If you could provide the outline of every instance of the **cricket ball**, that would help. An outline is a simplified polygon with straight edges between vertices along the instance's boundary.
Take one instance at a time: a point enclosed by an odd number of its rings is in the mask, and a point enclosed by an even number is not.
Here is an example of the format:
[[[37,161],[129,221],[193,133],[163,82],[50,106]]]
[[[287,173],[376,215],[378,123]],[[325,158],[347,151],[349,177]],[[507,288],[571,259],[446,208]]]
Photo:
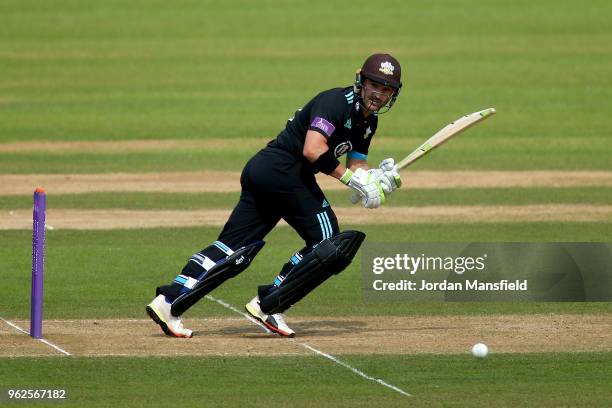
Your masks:
[[[488,348],[485,344],[481,343],[478,343],[473,346],[471,351],[473,356],[479,358],[485,358],[488,354]]]

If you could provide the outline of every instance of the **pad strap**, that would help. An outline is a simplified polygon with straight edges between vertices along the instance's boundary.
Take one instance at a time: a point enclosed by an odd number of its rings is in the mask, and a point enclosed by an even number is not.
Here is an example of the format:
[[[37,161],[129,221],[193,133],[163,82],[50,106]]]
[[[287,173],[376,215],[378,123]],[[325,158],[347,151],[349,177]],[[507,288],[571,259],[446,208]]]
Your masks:
[[[235,251],[225,259],[216,264],[206,272],[202,278],[193,285],[191,289],[182,294],[174,300],[171,306],[171,312],[173,316],[180,316],[189,308],[206,295],[227,280],[235,276],[247,268],[251,262],[265,243],[262,240],[257,242],[247,245]],[[188,279],[183,286],[187,287],[186,284],[192,284]]]

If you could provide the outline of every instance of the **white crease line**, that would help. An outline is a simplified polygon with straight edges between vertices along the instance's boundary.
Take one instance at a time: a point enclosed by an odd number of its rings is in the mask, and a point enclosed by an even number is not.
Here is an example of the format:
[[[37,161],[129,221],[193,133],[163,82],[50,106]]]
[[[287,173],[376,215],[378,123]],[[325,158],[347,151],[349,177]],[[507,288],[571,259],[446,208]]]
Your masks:
[[[73,355],[43,338],[39,339],[35,339],[53,348],[61,353],[66,354],[64,355],[69,356]],[[31,334],[30,333],[13,323],[1,317],[0,316],[0,320],[1,320],[10,326],[23,333],[29,336]]]
[[[47,345],[66,355],[67,356],[71,356],[72,354],[63,349],[58,346],[55,345],[47,340],[43,338],[39,339],[36,339]]]
[[[378,383],[403,395],[411,397],[412,395],[393,385],[388,383],[383,380],[372,377],[329,354],[323,352],[305,343],[302,343],[293,339],[287,339],[290,341],[334,362],[346,368],[365,379]],[[272,333],[270,330],[258,321],[247,314],[242,312],[231,305],[221,300],[215,298],[207,294],[206,298],[242,315],[252,322],[263,328],[268,333]]]
[[[10,326],[23,333],[27,335],[29,335],[29,333],[18,326],[7,320],[1,317],[0,316],[0,320],[4,321],[6,323]]]
[[[233,306],[219,299],[217,299],[209,295],[204,296],[210,300],[216,302],[225,307],[241,315],[253,323],[259,326],[264,329],[267,333],[272,333],[267,327],[260,322],[249,315],[239,310]]]
[[[331,355],[318,350],[307,344],[298,342],[290,338],[290,340],[301,346],[306,348],[319,355],[329,359],[334,362],[350,370],[356,374],[368,380],[376,382],[406,396],[412,396],[410,394],[397,387],[387,383],[383,380],[372,377],[357,369],[341,361],[335,357]]]

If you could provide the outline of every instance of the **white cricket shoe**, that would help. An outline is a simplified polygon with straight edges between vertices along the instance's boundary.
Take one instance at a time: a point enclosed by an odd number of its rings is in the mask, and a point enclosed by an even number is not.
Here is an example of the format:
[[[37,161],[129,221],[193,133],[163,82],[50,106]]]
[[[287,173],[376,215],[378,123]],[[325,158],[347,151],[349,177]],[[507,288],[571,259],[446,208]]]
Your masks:
[[[184,328],[181,319],[172,315],[171,312],[171,304],[167,302],[164,295],[159,295],[146,307],[146,311],[153,321],[159,325],[165,334],[172,337],[185,338],[191,338],[193,334],[192,330]]]
[[[285,322],[283,314],[279,313],[269,315],[263,312],[260,307],[260,302],[258,296],[256,296],[248,303],[245,306],[246,311],[253,317],[261,322],[268,328],[274,332],[286,337],[295,337],[295,332]]]

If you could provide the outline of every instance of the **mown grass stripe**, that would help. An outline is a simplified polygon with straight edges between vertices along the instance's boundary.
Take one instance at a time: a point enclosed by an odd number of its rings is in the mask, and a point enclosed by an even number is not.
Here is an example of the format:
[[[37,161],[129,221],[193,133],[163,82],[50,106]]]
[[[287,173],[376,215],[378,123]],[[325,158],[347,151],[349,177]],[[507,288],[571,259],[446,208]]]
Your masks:
[[[170,150],[181,151],[206,150],[221,152],[225,151],[246,150],[255,153],[258,149],[263,148],[272,137],[256,137],[226,138],[207,137],[202,139],[147,139],[109,140],[61,140],[57,141],[37,140],[0,142],[0,153],[32,153],[37,152],[52,153],[123,153],[127,152],[140,153],[155,151],[166,151]],[[492,148],[506,148],[519,145],[525,148],[545,148],[550,145],[550,140],[521,136],[510,138],[498,138],[486,140],[486,145]],[[401,137],[384,135],[377,138],[372,146],[376,149],[395,149],[400,151],[418,147],[425,139],[414,137]],[[610,141],[606,137],[598,136],[585,136],[581,138],[569,138],[555,140],[555,146],[574,149],[590,145],[604,145]],[[482,146],[482,139],[466,139],[461,141],[461,148],[474,148]]]
[[[566,204],[549,204],[551,205],[493,206],[477,205],[469,206],[380,207],[375,213],[358,207],[348,208],[336,208],[335,213],[344,224],[379,225],[408,224],[444,224],[540,222],[612,222],[612,205]],[[140,211],[115,209],[111,210],[72,210],[48,209],[47,216],[47,228],[58,229],[94,230],[171,227],[223,226],[230,214],[231,209],[187,210],[183,211],[161,210]],[[0,229],[31,229],[31,211],[22,210],[0,212]]]
[[[403,188],[395,192],[385,203],[384,207],[447,205],[497,205],[558,204],[608,204],[612,202],[612,189],[604,187],[587,187],[585,188],[492,188],[456,189],[421,189]],[[239,197],[239,192],[217,193],[174,193],[152,192],[104,192],[100,193],[74,194],[53,194],[49,196],[48,203],[50,208],[63,209],[121,209],[144,210],[183,210],[233,208]],[[32,193],[26,195],[0,196],[0,210],[30,209],[32,205]],[[326,197],[333,208],[351,206],[349,199],[351,191],[336,190],[326,192]]]

